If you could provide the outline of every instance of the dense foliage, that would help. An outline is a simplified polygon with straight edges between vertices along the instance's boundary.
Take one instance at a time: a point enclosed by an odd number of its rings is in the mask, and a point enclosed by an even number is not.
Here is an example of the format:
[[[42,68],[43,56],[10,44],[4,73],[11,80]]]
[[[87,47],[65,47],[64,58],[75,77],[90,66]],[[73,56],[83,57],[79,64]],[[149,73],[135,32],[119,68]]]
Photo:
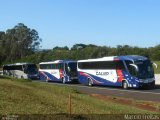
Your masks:
[[[24,57],[28,56],[34,53],[35,50],[38,49],[40,44],[41,40],[38,35],[38,33],[35,29],[31,29],[26,26],[22,23],[19,23],[19,24],[14,27],[15,28],[9,29],[5,32],[1,31],[0,34],[0,63],[7,61],[8,62],[12,62],[18,59],[20,59]]]
[[[152,60],[157,61],[159,61],[160,59],[160,45],[154,46],[156,47],[144,48],[134,47],[126,45],[123,46],[119,45],[116,47],[98,46],[90,44],[89,45],[81,44],[75,44],[70,50],[67,46],[63,47],[59,47],[57,46],[51,50],[47,50],[36,52],[36,53],[18,60],[18,61],[15,62],[29,61],[31,62],[38,63],[44,61],[49,61],[61,59],[70,59],[74,60],[85,59],[102,57],[107,56],[125,55],[140,55],[148,57]]]

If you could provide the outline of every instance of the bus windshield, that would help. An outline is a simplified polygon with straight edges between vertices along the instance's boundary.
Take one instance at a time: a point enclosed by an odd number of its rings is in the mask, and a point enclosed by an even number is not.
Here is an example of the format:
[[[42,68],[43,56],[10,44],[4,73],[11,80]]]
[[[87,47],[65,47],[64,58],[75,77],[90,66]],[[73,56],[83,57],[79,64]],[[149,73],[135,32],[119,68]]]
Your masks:
[[[70,67],[70,71],[77,71],[77,62],[71,62],[69,63],[68,64],[69,69]]]
[[[38,70],[35,64],[28,64],[30,65],[26,65],[25,69],[25,73],[30,74],[37,74],[38,72]]]
[[[151,60],[147,60],[143,61],[135,61],[135,63],[138,67],[139,71],[138,72],[138,78],[140,79],[153,78],[154,76],[154,72],[152,64],[150,61]]]

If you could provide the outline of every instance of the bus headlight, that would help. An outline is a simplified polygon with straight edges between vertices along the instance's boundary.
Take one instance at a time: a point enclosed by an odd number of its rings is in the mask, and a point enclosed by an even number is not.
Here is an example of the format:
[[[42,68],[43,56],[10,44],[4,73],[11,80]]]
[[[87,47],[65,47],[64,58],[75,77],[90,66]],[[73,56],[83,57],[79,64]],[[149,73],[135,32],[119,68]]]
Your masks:
[[[143,82],[145,81],[140,79],[139,82]]]

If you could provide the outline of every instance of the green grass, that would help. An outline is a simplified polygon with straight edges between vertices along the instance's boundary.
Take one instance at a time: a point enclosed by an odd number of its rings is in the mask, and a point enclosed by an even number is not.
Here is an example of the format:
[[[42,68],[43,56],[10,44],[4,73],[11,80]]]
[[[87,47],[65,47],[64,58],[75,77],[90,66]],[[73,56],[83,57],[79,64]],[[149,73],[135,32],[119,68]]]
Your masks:
[[[50,84],[44,83],[34,82],[26,80],[18,80],[14,79],[0,78],[0,114],[4,115],[13,114],[67,114],[68,112],[68,97],[70,93],[72,97],[72,113],[75,114],[128,114],[126,113],[133,114],[144,114],[149,113],[147,114],[156,113],[150,111],[144,110],[130,106],[114,103],[110,101],[106,101],[84,94],[81,93],[75,89],[64,86],[58,86]]]

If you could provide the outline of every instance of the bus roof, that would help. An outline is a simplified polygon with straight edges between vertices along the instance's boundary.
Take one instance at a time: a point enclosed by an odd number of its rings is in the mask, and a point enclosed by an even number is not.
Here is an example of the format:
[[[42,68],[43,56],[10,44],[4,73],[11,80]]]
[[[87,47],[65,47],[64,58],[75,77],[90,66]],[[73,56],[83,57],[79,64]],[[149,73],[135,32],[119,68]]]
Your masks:
[[[120,59],[125,60],[130,60],[134,61],[139,60],[147,60],[148,58],[144,56],[134,55],[127,55],[125,56],[119,56]]]
[[[24,62],[26,63],[20,63],[8,64],[2,66],[9,66],[22,65],[33,64],[35,63],[30,63]]]
[[[57,60],[55,61],[44,62],[38,63],[41,64],[49,64],[62,63],[67,63],[72,62],[76,62],[78,61],[70,60]]]
[[[82,62],[91,61],[107,61],[120,60],[129,60],[133,61],[140,60],[147,60],[148,58],[143,56],[135,55],[127,55],[123,56],[111,56],[99,58],[91,59],[82,60],[78,60],[78,62]]]

